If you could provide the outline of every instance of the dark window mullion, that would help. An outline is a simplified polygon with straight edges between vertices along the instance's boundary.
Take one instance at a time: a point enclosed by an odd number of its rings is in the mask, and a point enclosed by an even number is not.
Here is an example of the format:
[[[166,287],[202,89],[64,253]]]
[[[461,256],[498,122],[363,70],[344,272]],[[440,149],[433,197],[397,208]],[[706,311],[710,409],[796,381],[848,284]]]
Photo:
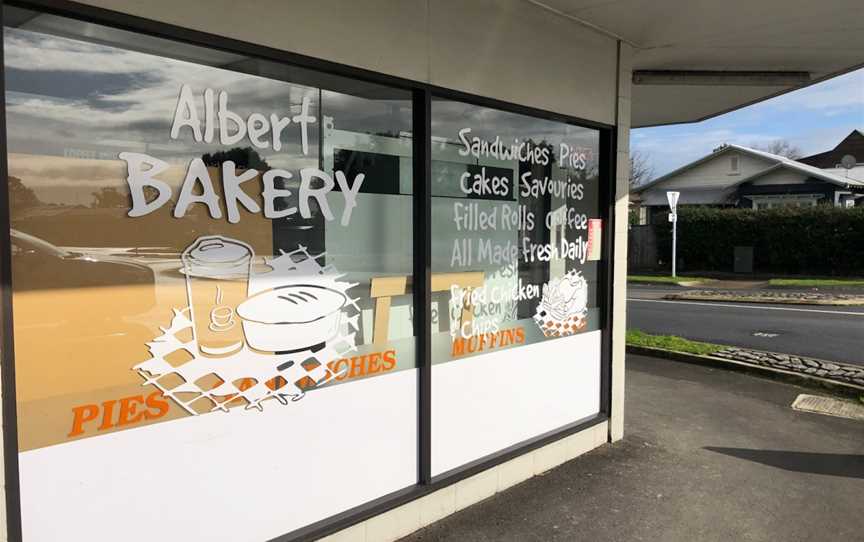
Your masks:
[[[425,485],[432,482],[431,470],[431,189],[431,94],[429,89],[416,89],[413,94],[413,235],[413,278],[414,330],[416,349],[416,365],[418,369],[418,483]]]
[[[19,479],[16,382],[15,376],[12,298],[12,285],[10,223],[11,201],[9,192],[6,135],[5,67],[3,1],[0,0],[0,95],[3,99],[0,109],[0,356],[0,377],[2,377],[2,426],[5,486],[6,532],[2,533],[11,541],[20,540],[22,535]]]

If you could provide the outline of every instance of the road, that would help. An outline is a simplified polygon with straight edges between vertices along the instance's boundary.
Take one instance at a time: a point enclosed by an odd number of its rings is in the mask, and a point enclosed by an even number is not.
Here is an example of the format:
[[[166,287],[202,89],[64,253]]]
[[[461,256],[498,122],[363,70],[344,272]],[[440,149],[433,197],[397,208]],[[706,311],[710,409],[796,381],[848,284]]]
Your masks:
[[[664,293],[661,289],[639,288],[629,290],[627,309],[628,328],[641,330],[649,333],[677,335],[690,339],[728,345],[739,346],[864,365],[864,308],[820,306],[677,301],[658,299]]]

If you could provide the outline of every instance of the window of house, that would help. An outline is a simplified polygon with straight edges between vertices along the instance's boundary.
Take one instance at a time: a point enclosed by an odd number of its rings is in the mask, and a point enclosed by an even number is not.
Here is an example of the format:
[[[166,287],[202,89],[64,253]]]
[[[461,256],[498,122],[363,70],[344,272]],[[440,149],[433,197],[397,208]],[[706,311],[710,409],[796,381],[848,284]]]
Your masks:
[[[753,204],[755,209],[769,209],[785,207],[814,207],[818,205],[818,197],[814,196],[783,196],[769,197],[763,196]]]
[[[734,155],[730,157],[730,170],[731,174],[738,174],[739,172],[739,157],[736,155]]]

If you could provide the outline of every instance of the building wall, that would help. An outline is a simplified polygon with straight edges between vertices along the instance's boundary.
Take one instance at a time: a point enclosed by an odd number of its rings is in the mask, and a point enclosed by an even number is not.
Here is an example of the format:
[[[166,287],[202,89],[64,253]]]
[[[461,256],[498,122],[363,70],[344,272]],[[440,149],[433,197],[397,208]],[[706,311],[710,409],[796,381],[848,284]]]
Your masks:
[[[613,264],[614,282],[613,288],[612,355],[612,400],[609,430],[609,439],[614,442],[623,438],[624,430],[624,414],[626,319],[627,259],[630,164],[629,156],[632,97],[632,66],[634,51],[632,47],[622,43],[620,47],[619,60],[617,137],[618,147],[616,155],[615,228],[615,247]]]
[[[775,163],[765,159],[757,158],[750,155],[733,150],[724,153],[714,158],[685,171],[661,183],[648,192],[684,189],[691,188],[721,188],[732,185],[749,176],[769,167]],[[733,156],[738,156],[739,164],[738,173],[733,173],[731,169],[731,160]]]
[[[321,539],[321,542],[379,542],[396,540],[509,488],[530,478],[548,471],[607,442],[608,423],[604,422],[579,433],[564,438],[537,450],[522,455],[425,496]]]
[[[618,123],[616,228],[607,235],[615,235],[615,281],[612,413],[610,421],[539,449],[336,534],[334,540],[392,540],[579,455],[607,441],[623,437],[624,348],[626,268],[627,193],[630,111],[631,50],[624,45],[620,65],[616,41],[520,0],[394,0],[290,2],[270,0],[242,3],[220,0],[175,1],[161,0],[82,0],[86,4],[193,29],[458,90],[610,124]],[[0,539],[6,540],[6,528],[0,528]]]
[[[277,0],[257,0],[253,3],[224,0],[193,1],[157,0],[83,0],[88,4],[180,26],[441,86],[610,124],[614,123],[616,106],[616,41],[521,0],[392,0],[289,2]]]

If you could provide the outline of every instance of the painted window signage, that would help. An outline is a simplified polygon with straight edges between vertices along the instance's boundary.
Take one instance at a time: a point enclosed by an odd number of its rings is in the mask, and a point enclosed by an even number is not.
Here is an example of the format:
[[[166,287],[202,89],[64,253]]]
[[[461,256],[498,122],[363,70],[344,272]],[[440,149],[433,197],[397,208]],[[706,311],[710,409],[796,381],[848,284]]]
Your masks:
[[[362,310],[351,292],[359,283],[345,281],[333,264],[326,265],[326,252],[312,253],[301,243],[272,257],[259,257],[246,241],[222,235],[198,236],[180,255],[180,273],[185,279],[186,300],[166,311],[166,322],[147,344],[150,358],[133,366],[149,389],[155,388],[189,414],[195,415],[242,405],[260,410],[269,398],[284,403],[302,398],[306,390],[333,381],[338,374],[331,369],[332,363],[355,352]],[[236,162],[227,159],[214,174],[200,156],[190,160],[170,216],[181,220],[195,205],[205,209],[211,219],[222,219],[222,204],[227,209],[228,223],[239,223],[241,204],[247,213],[257,213],[262,210],[249,191],[263,185],[264,218],[290,220],[297,207],[275,210],[293,191],[276,187],[276,178],[291,180],[292,172],[277,167],[261,172],[251,166],[238,171]],[[118,156],[126,165],[131,220],[147,216],[172,200],[172,187],[158,177],[171,169],[169,163],[143,153],[120,152]],[[338,184],[343,201],[341,226],[348,226],[365,174],[357,173],[352,186],[341,169],[329,174],[315,167],[300,168],[299,201],[300,217],[309,220],[314,212],[326,222],[334,220],[326,195]],[[194,143],[213,141],[212,109],[213,89],[205,89],[203,105],[208,120],[202,134],[189,84],[182,84],[174,113],[169,139],[181,141],[186,130]],[[235,144],[247,137],[255,146],[260,130],[253,128],[264,115],[254,112],[246,119],[227,110],[227,92],[219,92],[219,143]],[[317,120],[309,114],[310,100],[306,94],[293,121],[299,124],[299,149],[303,157],[310,155],[308,126]],[[74,406],[70,436],[84,435],[85,409]],[[102,423],[96,431],[162,417],[143,414],[129,419],[121,413],[117,425]],[[285,127],[292,119],[270,115],[275,127]],[[274,133],[273,150],[281,148],[282,133]],[[231,134],[227,118],[237,126],[250,126]],[[222,187],[218,191],[211,180],[221,172]]]
[[[272,131],[272,150],[281,150],[282,129],[292,122],[299,124],[302,154],[309,156],[309,125],[317,121],[309,112],[310,96],[302,97],[301,114],[283,118],[272,112],[268,119],[261,113],[252,113],[246,119],[227,109],[227,92],[220,91],[218,114],[213,111],[214,91],[208,88],[204,92],[204,105],[206,112],[203,134],[190,87],[184,84],[181,88],[172,123],[170,138],[179,139],[184,127],[190,130],[194,141],[210,143],[214,140],[215,122],[214,117],[218,116],[219,141],[223,146],[236,144],[247,138],[254,147],[267,150],[271,145],[260,140],[261,136]],[[164,182],[156,178],[158,174],[168,169],[170,164],[145,154],[121,152],[119,156],[127,164],[129,189],[132,202],[129,217],[138,217],[151,213],[169,201],[173,190]],[[334,220],[326,195],[337,185],[344,199],[341,226],[347,226],[365,175],[359,172],[350,183],[343,171],[336,170],[334,177],[316,168],[304,168],[300,170],[299,211],[302,217],[307,219],[312,217],[310,200],[314,199],[325,218]],[[221,219],[222,215],[219,199],[206,165],[201,158],[194,158],[189,164],[173,213],[175,218],[182,218],[193,203],[205,204],[212,218]],[[247,169],[237,176],[235,163],[229,160],[223,163],[222,170],[223,193],[229,222],[239,222],[239,205],[254,214],[263,210],[242,188],[240,184],[255,180],[260,173],[255,169]],[[266,171],[261,179],[263,185],[264,215],[268,220],[288,217],[298,212],[296,206],[276,211],[275,204],[277,198],[288,197],[292,192],[276,187],[278,179],[290,180],[294,175],[290,172],[279,168]],[[156,191],[156,196],[149,201],[144,191],[149,188]],[[323,183],[322,187],[312,188],[316,181]],[[232,135],[231,123],[237,128]]]
[[[240,404],[260,410],[268,399],[276,399],[284,405],[302,398],[306,389],[331,381],[336,375],[326,363],[354,352],[360,308],[346,293],[357,284],[339,280],[341,276],[333,267],[326,269],[317,262],[326,255],[310,255],[304,247],[264,261],[270,269],[260,274],[250,274],[249,269],[253,253],[249,246],[239,241],[216,236],[198,238],[183,254],[188,306],[180,309],[174,307],[170,327],[148,344],[152,358],[134,366],[148,384],[158,389],[192,415],[227,409]],[[178,354],[191,358],[179,364],[171,364],[167,359]],[[184,331],[191,331],[191,341],[179,339]]]
[[[156,388],[192,415],[225,409],[240,402],[261,409],[265,401],[274,397],[284,404],[303,397],[305,388],[322,385],[337,376],[326,363],[343,357],[356,349],[355,339],[361,309],[347,292],[358,284],[341,281],[337,269],[320,264],[327,254],[310,254],[304,246],[264,261],[266,271],[251,273],[254,250],[243,241],[217,235],[197,238],[181,255],[187,291],[186,307],[174,308],[170,327],[148,344],[152,358],[135,366],[147,384]],[[218,92],[218,113],[214,111],[214,90],[204,90],[205,123],[202,131],[190,85],[183,84],[174,112],[170,138],[180,140],[185,127],[196,143],[213,142],[216,116],[220,143],[227,146],[248,139],[257,148],[269,147],[258,139],[271,128],[264,114],[254,112],[246,119],[227,109],[227,92]],[[261,174],[252,167],[237,175],[234,161],[222,163],[222,190],[229,223],[239,223],[239,204],[252,214],[262,209],[240,185],[263,183],[264,215],[268,219],[289,218],[298,208],[276,211],[276,200],[292,195],[289,189],[276,189],[276,178],[291,180],[292,172],[273,168]],[[127,164],[127,179],[132,205],[128,215],[135,218],[152,213],[171,199],[172,189],[157,176],[169,168],[168,163],[144,154],[121,152],[118,157]],[[203,159],[191,159],[172,213],[175,218],[183,218],[192,204],[204,205],[213,219],[222,218],[220,200]],[[300,169],[299,214],[308,220],[312,215],[310,200],[314,200],[325,220],[333,220],[326,194],[334,188],[333,177],[317,168]],[[309,125],[317,120],[309,114],[309,95],[302,97],[299,114],[292,118],[270,113],[273,150],[281,149],[281,130],[292,121],[299,125],[301,154],[309,156]],[[334,174],[345,202],[341,225],[347,226],[365,175],[359,172],[350,186],[343,171],[337,170]],[[169,363],[166,358],[179,353],[193,356],[180,365]],[[187,329],[192,331],[192,341],[183,341],[177,337]],[[157,193],[148,201],[145,190],[149,188]],[[312,188],[315,180],[323,182],[323,187]]]
[[[484,330],[496,332],[503,322],[522,322],[530,315],[544,336],[570,335],[588,326],[589,284],[585,274],[595,280],[602,239],[597,171],[598,134],[594,131],[500,112],[489,113],[494,120],[483,128],[455,128],[455,137],[437,133],[433,159],[463,162],[462,171],[437,179],[441,183],[451,183],[459,188],[450,199],[436,199],[433,226],[439,233],[436,254],[447,254],[442,258],[434,258],[435,269],[454,273],[450,291],[450,334],[455,340],[470,340]],[[435,102],[434,107],[442,116],[441,124],[448,123],[446,102]],[[539,134],[523,133],[508,123],[516,118],[525,129],[535,128]],[[497,176],[486,177],[485,168],[496,168]],[[474,283],[462,286],[457,281],[468,279]],[[524,343],[524,329],[519,339],[512,344]],[[472,175],[471,169],[479,167],[480,173]]]
[[[212,143],[218,122],[219,143],[226,146],[237,144],[248,136],[250,142],[255,148],[264,149],[271,148],[276,151],[282,150],[282,131],[292,123],[299,126],[303,154],[309,154],[309,125],[315,123],[317,119],[310,114],[310,100],[308,96],[303,97],[300,108],[301,112],[297,115],[283,117],[273,112],[269,116],[256,112],[244,118],[228,108],[228,92],[218,91],[218,110],[215,105],[215,97],[217,93],[214,89],[206,88],[203,93],[205,114],[203,124],[198,115],[198,108],[191,86],[183,84],[181,88],[175,110],[170,135],[171,139],[179,139],[182,128],[187,127],[191,130],[194,141]]]

